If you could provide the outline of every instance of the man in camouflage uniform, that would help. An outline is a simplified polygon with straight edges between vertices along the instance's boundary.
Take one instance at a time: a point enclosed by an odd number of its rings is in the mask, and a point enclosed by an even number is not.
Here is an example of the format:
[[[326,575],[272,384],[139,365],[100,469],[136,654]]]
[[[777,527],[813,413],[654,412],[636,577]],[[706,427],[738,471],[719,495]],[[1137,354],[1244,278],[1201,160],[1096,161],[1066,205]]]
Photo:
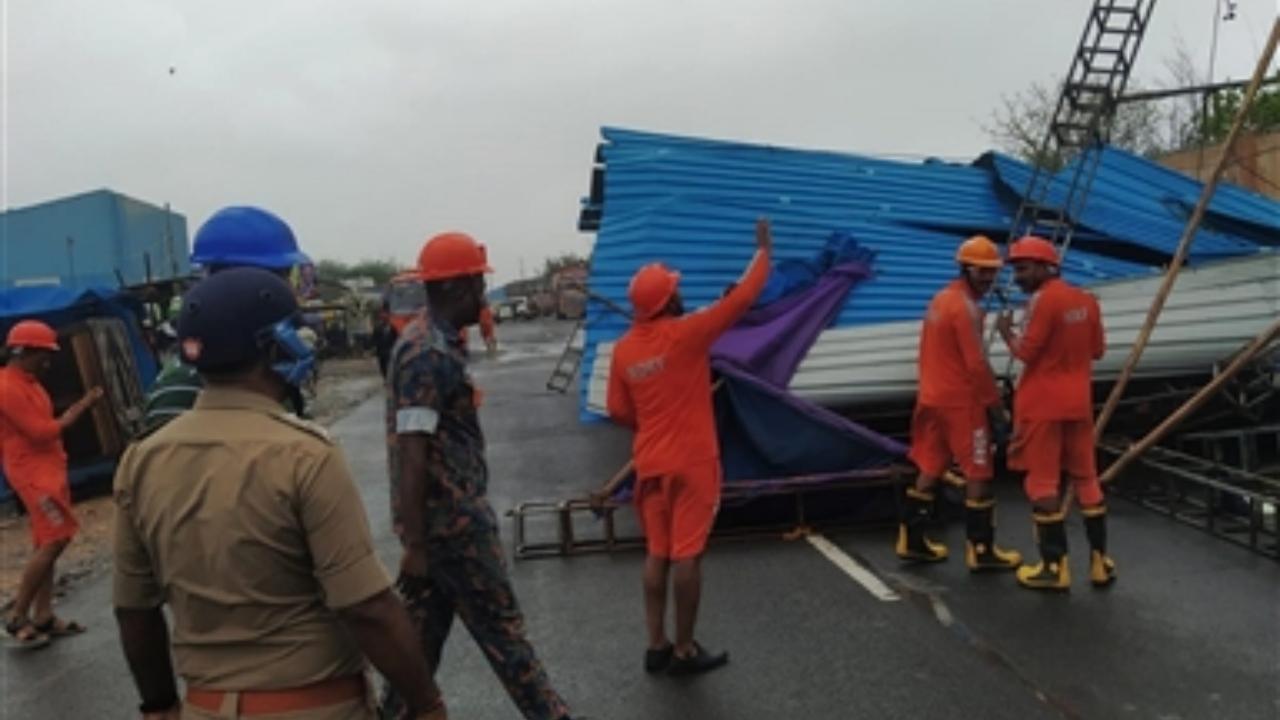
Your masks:
[[[568,707],[552,687],[525,634],[524,621],[508,576],[496,518],[486,498],[488,472],[477,411],[479,397],[468,372],[459,330],[478,321],[484,290],[483,273],[490,272],[484,248],[464,233],[446,233],[430,238],[419,255],[418,272],[427,289],[428,304],[404,329],[391,355],[388,371],[386,420],[393,520],[404,549],[399,586],[418,628],[426,658],[436,668],[455,615],[460,616],[525,718],[540,720],[569,718]],[[394,710],[399,700],[389,690],[384,706]]]

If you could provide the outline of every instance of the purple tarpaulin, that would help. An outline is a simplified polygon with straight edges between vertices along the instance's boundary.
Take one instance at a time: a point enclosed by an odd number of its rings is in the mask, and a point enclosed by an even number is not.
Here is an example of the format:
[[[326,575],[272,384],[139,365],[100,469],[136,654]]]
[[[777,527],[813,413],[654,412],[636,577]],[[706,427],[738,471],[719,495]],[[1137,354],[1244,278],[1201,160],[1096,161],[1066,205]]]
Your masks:
[[[780,388],[785,388],[801,362],[818,337],[840,311],[849,292],[855,284],[872,276],[869,263],[851,262],[833,267],[822,275],[813,286],[752,311],[717,341],[712,350],[713,359],[739,369],[758,379]]]

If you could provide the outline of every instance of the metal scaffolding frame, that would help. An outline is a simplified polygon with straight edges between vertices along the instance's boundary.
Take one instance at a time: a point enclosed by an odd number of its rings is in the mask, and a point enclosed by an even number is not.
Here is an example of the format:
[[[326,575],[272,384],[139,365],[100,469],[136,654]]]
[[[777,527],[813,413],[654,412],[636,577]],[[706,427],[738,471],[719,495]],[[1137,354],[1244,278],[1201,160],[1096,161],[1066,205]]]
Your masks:
[[[1280,479],[1232,465],[1157,446],[1144,453],[1129,471],[1122,474],[1111,486],[1120,496],[1274,560],[1280,561],[1280,531],[1277,512],[1280,507]],[[1124,454],[1130,444],[1127,439],[1111,437],[1099,443],[1098,448],[1102,453],[1118,457]],[[1217,436],[1231,440],[1234,435],[1224,430]]]
[[[641,536],[619,536],[615,513],[622,505],[612,502],[596,506],[583,497],[561,501],[523,501],[506,514],[513,519],[513,553],[516,560],[611,552],[645,547]],[[812,520],[808,500],[820,493],[862,490],[880,490],[901,486],[914,477],[915,470],[902,465],[882,469],[845,473],[834,476],[804,476],[746,483],[725,484],[721,507],[758,499],[790,496],[793,500],[792,515],[785,523],[716,530],[712,540],[742,538],[807,531]],[[549,516],[555,520],[555,538],[546,540],[531,539],[530,520]],[[600,522],[600,530],[594,533],[584,532],[579,522],[595,518]]]

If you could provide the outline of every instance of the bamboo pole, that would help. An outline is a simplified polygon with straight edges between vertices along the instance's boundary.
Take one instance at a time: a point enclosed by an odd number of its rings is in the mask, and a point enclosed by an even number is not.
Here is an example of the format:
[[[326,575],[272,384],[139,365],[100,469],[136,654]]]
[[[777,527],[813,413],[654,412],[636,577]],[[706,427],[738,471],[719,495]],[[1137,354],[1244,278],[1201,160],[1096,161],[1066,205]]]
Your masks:
[[[1151,305],[1145,322],[1095,424],[1095,440],[1101,437],[1145,349],[1173,285],[1186,259],[1192,242],[1227,164],[1232,156],[1232,150],[1241,131],[1248,113],[1254,102],[1261,83],[1267,72],[1280,40],[1280,18],[1273,23],[1271,34],[1246,91],[1243,101],[1223,146],[1223,150],[1183,232],[1162,284]]]
[[[1129,447],[1117,460],[1108,467],[1099,480],[1103,483],[1110,482],[1136,458],[1164,438],[1168,433],[1211,398],[1221,387],[1234,377],[1261,353],[1273,341],[1280,337],[1280,319],[1277,319],[1242,351],[1236,357],[1226,368],[1143,438]]]

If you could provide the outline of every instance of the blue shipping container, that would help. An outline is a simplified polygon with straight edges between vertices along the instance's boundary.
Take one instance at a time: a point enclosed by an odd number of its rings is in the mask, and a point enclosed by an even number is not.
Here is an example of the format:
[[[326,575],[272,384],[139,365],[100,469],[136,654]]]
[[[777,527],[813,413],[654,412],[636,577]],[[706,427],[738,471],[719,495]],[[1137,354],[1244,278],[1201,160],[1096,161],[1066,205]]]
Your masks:
[[[122,281],[129,286],[187,276],[190,272],[188,238],[185,218],[181,214],[104,189],[0,213],[0,288],[40,285],[57,285],[75,290],[119,286]]]

